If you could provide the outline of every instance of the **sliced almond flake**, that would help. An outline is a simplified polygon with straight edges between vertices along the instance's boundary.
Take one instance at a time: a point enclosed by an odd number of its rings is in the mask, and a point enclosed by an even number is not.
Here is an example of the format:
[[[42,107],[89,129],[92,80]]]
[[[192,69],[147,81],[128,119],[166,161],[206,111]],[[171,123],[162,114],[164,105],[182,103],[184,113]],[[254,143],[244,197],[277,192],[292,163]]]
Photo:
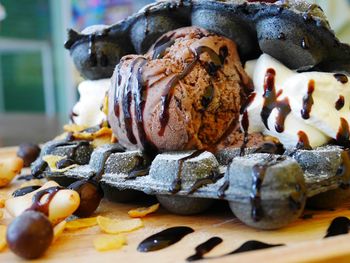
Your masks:
[[[119,249],[124,246],[127,242],[126,241],[126,237],[122,235],[112,235],[108,236],[102,236],[95,238],[93,242],[94,246],[97,251],[106,251],[115,249]]]
[[[109,234],[116,234],[126,232],[130,232],[140,228],[144,226],[144,225],[141,219],[137,218],[133,219],[123,220],[111,219],[106,217],[100,216],[97,217],[97,222],[102,231]]]
[[[89,218],[81,218],[77,219],[67,222],[66,227],[67,230],[73,230],[90,227],[97,225],[97,217],[93,217]]]
[[[149,214],[153,213],[159,209],[159,203],[158,203],[148,207],[142,207],[130,210],[129,212],[128,210],[128,215],[133,218],[140,218],[144,217]]]

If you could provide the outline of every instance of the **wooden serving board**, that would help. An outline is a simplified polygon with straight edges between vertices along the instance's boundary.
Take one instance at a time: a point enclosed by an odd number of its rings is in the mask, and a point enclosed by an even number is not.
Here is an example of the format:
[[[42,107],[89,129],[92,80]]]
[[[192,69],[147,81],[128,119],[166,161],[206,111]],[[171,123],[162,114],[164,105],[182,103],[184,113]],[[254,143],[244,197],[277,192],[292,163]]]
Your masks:
[[[232,251],[248,240],[257,240],[274,244],[282,243],[286,246],[277,247],[258,251],[249,252],[208,260],[208,262],[310,262],[327,262],[331,261],[350,262],[350,234],[323,239],[330,222],[337,216],[345,216],[350,217],[350,202],[332,211],[308,210],[304,213],[313,217],[305,220],[301,218],[287,227],[279,230],[271,231],[261,231],[246,226],[233,216],[227,205],[223,202],[216,205],[212,210],[200,215],[192,216],[178,216],[170,213],[163,209],[159,209],[156,213],[143,219],[145,227],[128,234],[127,235],[128,244],[121,249],[104,252],[97,252],[93,246],[93,239],[102,234],[98,226],[74,231],[65,231],[38,262],[153,262],[185,262],[186,258],[194,253],[194,248],[199,244],[214,236],[220,236],[224,241],[206,256],[213,257],[227,253]],[[179,242],[165,249],[153,252],[145,253],[138,252],[136,248],[140,241],[152,234],[172,226],[181,226],[191,226],[195,232],[186,236]],[[117,218],[128,219],[127,210],[141,206],[142,202],[128,204],[112,203],[104,200],[100,206],[96,214]],[[0,262],[23,262],[7,248],[0,253]],[[9,187],[0,189],[0,196],[7,195],[23,182],[14,181]],[[5,148],[0,150],[0,159],[4,156],[14,156],[17,148]],[[0,220],[0,224],[8,224],[12,220],[6,212],[4,218]]]

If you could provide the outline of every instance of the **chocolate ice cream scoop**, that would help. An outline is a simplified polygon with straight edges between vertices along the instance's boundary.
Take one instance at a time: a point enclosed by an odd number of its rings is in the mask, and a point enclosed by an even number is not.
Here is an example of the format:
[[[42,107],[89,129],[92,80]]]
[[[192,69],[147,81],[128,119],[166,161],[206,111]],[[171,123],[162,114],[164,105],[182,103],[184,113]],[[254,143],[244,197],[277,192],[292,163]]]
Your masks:
[[[196,27],[188,27],[169,32],[158,39],[145,56],[135,55],[129,55],[122,58],[116,69],[112,78],[112,86],[109,92],[109,122],[120,143],[129,149],[136,148],[161,151],[171,150],[206,149],[217,146],[233,132],[239,133],[239,116],[240,108],[251,88],[250,80],[242,67],[235,43],[226,38]],[[232,140],[242,139],[242,136],[231,136]]]

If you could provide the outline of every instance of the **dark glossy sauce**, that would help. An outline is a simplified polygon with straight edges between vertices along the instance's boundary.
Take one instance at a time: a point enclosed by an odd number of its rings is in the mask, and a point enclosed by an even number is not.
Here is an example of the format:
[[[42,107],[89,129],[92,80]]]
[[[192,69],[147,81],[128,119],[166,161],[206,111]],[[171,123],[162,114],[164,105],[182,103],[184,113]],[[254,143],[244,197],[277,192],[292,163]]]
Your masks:
[[[309,119],[311,110],[314,103],[313,96],[312,96],[315,89],[315,82],[314,80],[310,80],[308,84],[308,89],[307,93],[303,98],[303,107],[301,111],[301,115],[303,119]]]
[[[254,240],[250,240],[242,244],[240,247],[233,251],[227,254],[228,255],[235,254],[239,253],[252,251],[257,250],[266,249],[279,246],[283,246],[283,244],[270,244],[259,241]]]
[[[327,230],[327,233],[324,238],[326,238],[339,235],[347,234],[349,231],[350,223],[350,219],[346,217],[338,217],[334,219],[333,219],[330,225]]]
[[[119,63],[116,68],[117,76],[116,83],[115,81],[114,100],[114,113],[119,122],[119,127],[120,125],[120,121],[119,119],[120,115],[119,98],[119,94],[120,86],[122,81],[122,77],[120,74],[121,63]]]
[[[240,156],[244,156],[245,154],[245,149],[247,145],[248,141],[249,120],[248,112],[247,109],[253,102],[256,96],[256,93],[251,93],[248,97],[241,109],[240,112],[242,115],[241,124],[243,131],[244,135],[243,142],[240,149]]]
[[[212,172],[208,177],[202,178],[197,180],[191,187],[188,193],[188,194],[192,194],[198,190],[200,188],[204,186],[209,184],[213,184],[215,183],[225,175],[216,172]]]
[[[165,35],[158,40],[155,44],[153,48],[153,52],[152,59],[159,59],[163,58],[164,55],[167,48],[173,45],[175,41],[175,39],[173,39],[175,32],[173,32],[173,33],[169,35]]]
[[[342,161],[337,171],[337,177],[338,175],[341,179],[340,187],[343,189],[348,189],[350,185],[350,155],[349,150],[345,150],[341,153],[341,157]]]
[[[175,180],[173,181],[169,190],[172,194],[174,194],[180,191],[182,186],[182,171],[185,160],[186,161],[199,156],[200,155],[205,151],[203,150],[196,150],[191,154],[178,160],[178,164],[176,176]]]
[[[162,94],[161,99],[161,110],[159,119],[160,121],[161,127],[158,133],[159,136],[164,136],[165,128],[168,123],[169,119],[169,107],[171,99],[173,96],[175,91],[175,87],[179,81],[186,77],[192,70],[200,59],[200,55],[203,53],[207,53],[211,60],[212,65],[210,69],[206,69],[210,75],[214,74],[212,73],[213,67],[217,70],[222,67],[225,60],[228,55],[228,50],[226,46],[220,48],[219,54],[210,48],[206,46],[199,46],[193,51],[194,59],[189,63],[185,67],[183,71],[179,74],[173,77],[166,86]]]
[[[149,237],[144,240],[138,245],[137,250],[140,252],[147,252],[159,250],[167,247],[179,241],[185,236],[195,231],[192,228],[184,226],[180,226],[178,227],[172,227],[155,234]]]
[[[204,258],[203,256],[209,252],[214,248],[224,241],[219,237],[212,237],[203,243],[199,245],[195,248],[195,254],[191,256],[186,259],[188,261],[195,261],[200,260]]]
[[[337,73],[335,74],[334,75],[334,76],[337,80],[338,81],[342,83],[342,84],[346,84],[348,82],[348,78],[345,74]]]
[[[123,152],[124,150],[118,147],[110,149],[109,150],[105,152],[102,160],[99,164],[98,170],[94,173],[95,174],[88,179],[96,182],[98,182],[101,180],[104,173],[106,163],[111,154]]]
[[[272,154],[283,155],[285,151],[285,149],[281,143],[267,142],[265,142],[255,150],[254,153],[265,153]]]
[[[32,206],[28,209],[26,210],[32,210],[40,212],[46,215],[47,217],[49,214],[49,206],[52,200],[57,193],[59,191],[63,189],[62,187],[56,186],[55,187],[51,187],[46,189],[44,189],[34,194],[32,201]],[[41,199],[45,194],[49,194],[48,195],[47,199],[42,204]]]
[[[282,94],[282,89],[276,94],[275,82],[275,78],[276,74],[275,69],[269,68],[266,73],[264,81],[264,95],[263,93],[264,101],[262,110],[260,114],[263,122],[266,128],[269,129],[268,123],[268,119],[271,114],[272,110],[276,108],[278,113],[276,120],[275,130],[280,133],[284,131],[284,126],[285,120],[288,115],[291,111],[289,103],[288,98],[286,98],[280,101],[276,99]]]
[[[299,138],[298,142],[296,146],[297,149],[312,150],[312,147],[310,146],[309,139],[306,133],[302,131],[298,131],[298,138]]]
[[[143,147],[144,151],[149,155],[155,155],[158,151],[157,147],[153,143],[149,138],[145,132],[143,116],[146,101],[147,97],[147,89],[142,77],[143,67],[146,63],[145,59],[139,66],[137,72],[137,82],[133,86],[133,93],[135,109],[136,120],[138,135],[140,142]]]
[[[149,155],[155,155],[158,151],[153,142],[149,138],[145,132],[143,116],[147,95],[147,85],[142,78],[144,66],[147,62],[146,58],[140,57],[132,61],[130,65],[130,69],[127,81],[124,86],[123,94],[121,100],[122,100],[121,104],[123,113],[123,119],[128,140],[133,144],[137,144],[137,140],[134,133],[133,128],[132,110],[134,109],[136,126],[139,140],[145,152]],[[121,91],[121,76],[118,75],[117,83],[115,88],[114,101],[114,114],[118,119],[120,125],[119,94]],[[118,64],[117,73],[121,70]],[[134,105],[134,108],[131,107],[133,101]]]
[[[340,118],[340,126],[338,130],[338,132],[336,138],[337,142],[341,144],[348,144],[349,140],[349,135],[350,131],[349,130],[349,125],[346,119],[344,118]]]
[[[126,83],[124,86],[124,88],[122,100],[122,107],[124,124],[127,137],[130,143],[135,144],[137,144],[137,141],[133,132],[132,121],[131,104],[133,99],[132,88],[133,84],[134,84],[133,80],[133,76],[135,72],[135,68],[139,68],[137,66],[140,62],[145,60],[145,58],[137,57],[139,58],[137,58],[131,62],[129,75]]]
[[[335,106],[336,110],[338,110],[338,111],[342,109],[343,108],[345,103],[345,99],[344,96],[340,95],[338,100],[336,101]]]
[[[262,110],[260,114],[263,122],[266,128],[269,129],[268,124],[268,119],[271,113],[275,106],[275,102],[277,98],[275,88],[275,77],[276,73],[274,69],[270,68],[266,71],[264,82],[264,92],[263,96],[264,98],[264,102]]]
[[[42,186],[36,185],[31,185],[33,186],[28,186],[20,188],[14,191],[12,194],[13,197],[17,197],[25,195],[34,191],[40,188]]]
[[[252,175],[252,189],[250,197],[250,200],[252,208],[251,212],[251,216],[254,221],[260,221],[264,215],[263,210],[261,203],[261,188],[268,168],[286,159],[282,156],[277,158],[278,159],[273,159],[272,155],[270,155],[264,162],[260,163],[257,164],[253,166]]]
[[[227,191],[230,185],[230,182],[228,178],[224,181],[224,182],[220,187],[218,191],[218,197],[222,199],[226,196],[225,192]]]
[[[32,174],[28,174],[26,175],[22,175],[17,177],[17,180],[21,180],[28,181],[35,179],[40,179],[44,178],[43,176],[38,174],[35,178]]]

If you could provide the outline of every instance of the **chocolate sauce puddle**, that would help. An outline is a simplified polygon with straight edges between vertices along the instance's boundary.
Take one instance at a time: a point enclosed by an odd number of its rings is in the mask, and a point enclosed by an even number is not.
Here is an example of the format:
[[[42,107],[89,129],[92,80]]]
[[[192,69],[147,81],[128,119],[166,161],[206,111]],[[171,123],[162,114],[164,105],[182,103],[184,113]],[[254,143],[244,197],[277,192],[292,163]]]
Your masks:
[[[350,219],[346,217],[341,216],[334,219],[332,221],[330,225],[327,230],[327,233],[324,238],[326,238],[339,235],[347,234],[349,231],[350,223]]]
[[[242,244],[240,247],[233,251],[223,256],[229,255],[252,251],[257,250],[272,248],[273,247],[284,246],[284,244],[270,244],[259,241],[254,240],[250,240]]]
[[[204,255],[211,251],[211,250],[217,246],[221,243],[222,243],[223,239],[219,237],[212,237],[203,243],[199,245],[195,248],[195,254],[187,258],[186,261],[195,261],[199,260],[204,259]]]
[[[172,227],[155,234],[145,239],[138,245],[137,250],[140,252],[147,252],[159,250],[167,247],[179,241],[185,236],[195,231],[192,228],[184,226],[179,226],[177,227]]]
[[[203,150],[196,150],[191,154],[178,160],[178,164],[176,177],[174,181],[173,181],[169,190],[170,193],[175,194],[181,190],[182,182],[182,171],[184,162],[190,159],[197,157],[203,153],[205,151]]]

